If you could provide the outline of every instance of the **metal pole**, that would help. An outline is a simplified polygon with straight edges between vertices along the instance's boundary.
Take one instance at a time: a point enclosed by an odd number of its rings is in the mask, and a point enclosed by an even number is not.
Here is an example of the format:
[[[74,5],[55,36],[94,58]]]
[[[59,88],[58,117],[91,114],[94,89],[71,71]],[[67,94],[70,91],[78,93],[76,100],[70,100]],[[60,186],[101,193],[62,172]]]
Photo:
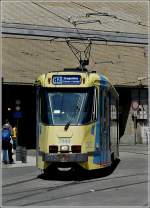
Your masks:
[[[137,122],[137,118],[138,117],[134,116],[134,131],[135,135],[134,142],[136,146],[137,138],[137,124],[136,126]]]
[[[16,132],[16,149],[18,145],[18,118],[17,120],[17,124],[16,129],[17,127]]]
[[[16,161],[21,161],[21,150],[18,144],[18,139],[19,133],[18,129],[19,125],[18,126],[19,122],[19,119],[17,119],[16,132]]]

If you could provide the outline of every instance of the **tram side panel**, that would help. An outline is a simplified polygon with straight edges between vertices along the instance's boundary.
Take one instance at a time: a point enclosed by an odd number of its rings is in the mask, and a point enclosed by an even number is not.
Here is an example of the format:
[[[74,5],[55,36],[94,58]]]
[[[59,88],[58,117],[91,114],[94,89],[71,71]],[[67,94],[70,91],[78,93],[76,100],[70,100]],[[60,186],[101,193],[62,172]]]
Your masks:
[[[42,90],[41,86],[36,86],[36,166],[40,169],[44,169],[44,163],[41,152],[41,148],[44,144],[44,140],[45,138],[43,134],[41,133],[44,132],[42,128],[41,118],[42,116],[41,109],[43,106],[42,100],[43,102],[42,95]]]
[[[99,88],[98,105],[98,115],[96,123],[96,129],[95,144],[95,148],[93,158],[93,162],[94,164],[98,164],[100,165],[99,168],[105,167],[111,165],[111,156],[110,133],[110,110],[109,112],[110,105],[109,86],[108,84],[109,83],[104,80],[105,82],[101,84]]]

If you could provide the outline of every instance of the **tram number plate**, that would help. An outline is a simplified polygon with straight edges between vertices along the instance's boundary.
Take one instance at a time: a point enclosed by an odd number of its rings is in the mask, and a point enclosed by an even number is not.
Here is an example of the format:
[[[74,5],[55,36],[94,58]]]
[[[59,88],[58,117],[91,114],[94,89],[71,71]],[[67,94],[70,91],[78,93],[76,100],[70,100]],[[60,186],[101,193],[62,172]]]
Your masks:
[[[59,143],[62,144],[66,145],[70,144],[70,138],[59,138]]]
[[[47,156],[47,160],[49,161],[53,161],[58,162],[56,161],[64,162],[69,160],[69,155],[65,154],[58,154],[56,155],[50,154],[48,155]]]
[[[60,153],[59,158],[59,160],[63,162],[63,161],[67,161],[69,159],[69,155],[61,155]]]

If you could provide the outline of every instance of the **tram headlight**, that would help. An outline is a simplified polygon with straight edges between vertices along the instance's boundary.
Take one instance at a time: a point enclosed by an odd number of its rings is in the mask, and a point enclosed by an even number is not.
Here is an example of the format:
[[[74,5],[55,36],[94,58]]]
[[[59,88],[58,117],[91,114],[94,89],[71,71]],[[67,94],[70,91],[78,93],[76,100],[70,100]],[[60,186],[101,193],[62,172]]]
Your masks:
[[[63,152],[69,152],[69,146],[67,145],[63,145],[61,146],[60,147],[60,151]]]

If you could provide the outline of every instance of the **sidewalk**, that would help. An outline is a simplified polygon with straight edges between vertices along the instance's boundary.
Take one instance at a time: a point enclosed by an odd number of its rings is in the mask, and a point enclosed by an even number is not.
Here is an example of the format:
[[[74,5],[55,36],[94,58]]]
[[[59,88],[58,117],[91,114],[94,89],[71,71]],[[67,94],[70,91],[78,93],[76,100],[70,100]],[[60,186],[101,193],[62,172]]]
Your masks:
[[[119,147],[119,152],[130,152],[128,153],[132,152],[131,153],[143,154],[148,155],[148,147],[149,149],[148,145],[144,144],[129,145],[120,144]]]
[[[18,167],[25,167],[32,166],[36,166],[36,161],[35,150],[28,150],[27,153],[27,162],[25,163],[20,162],[22,161],[16,161],[16,156],[14,153],[13,157],[15,164],[8,164],[6,165],[2,163],[2,168],[11,168],[15,167],[13,168]],[[1,157],[2,159],[2,155],[1,153]]]

